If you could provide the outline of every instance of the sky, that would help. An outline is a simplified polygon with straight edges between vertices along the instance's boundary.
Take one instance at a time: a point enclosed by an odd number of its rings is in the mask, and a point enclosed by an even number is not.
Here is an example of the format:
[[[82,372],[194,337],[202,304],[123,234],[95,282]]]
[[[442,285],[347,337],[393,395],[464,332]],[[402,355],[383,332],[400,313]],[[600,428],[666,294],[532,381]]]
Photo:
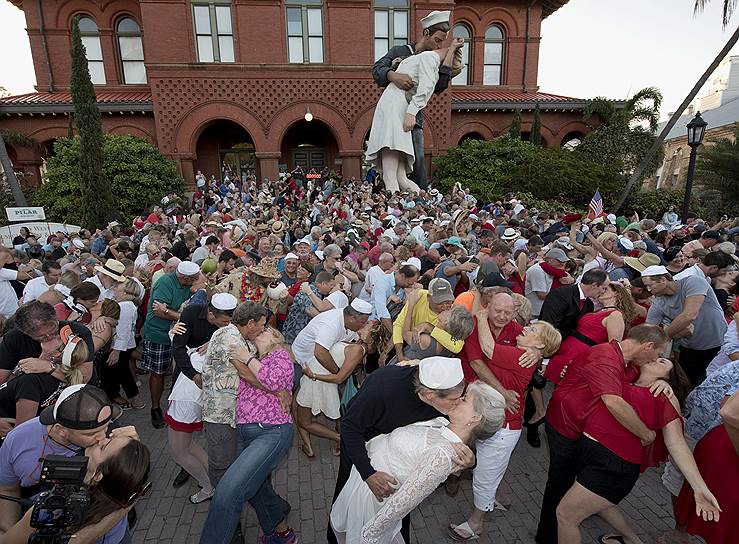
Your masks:
[[[703,13],[693,16],[693,0],[571,0],[568,4],[543,22],[539,64],[540,91],[580,98],[603,96],[614,99],[624,99],[644,87],[657,86],[665,96],[661,114],[664,118],[678,106],[699,77],[723,46],[739,21],[739,13],[725,32],[721,25],[721,0],[713,0]],[[23,13],[5,0],[0,0],[0,69],[0,84],[15,94],[33,92],[35,79]],[[739,47],[735,47],[734,54],[739,54]]]

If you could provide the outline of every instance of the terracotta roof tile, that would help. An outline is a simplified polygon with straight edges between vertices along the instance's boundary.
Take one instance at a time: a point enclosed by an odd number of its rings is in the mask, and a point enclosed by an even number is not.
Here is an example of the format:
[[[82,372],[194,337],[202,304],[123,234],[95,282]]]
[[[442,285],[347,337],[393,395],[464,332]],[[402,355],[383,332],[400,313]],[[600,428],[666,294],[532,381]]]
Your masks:
[[[549,103],[563,101],[571,102],[582,100],[576,98],[540,92],[526,92],[486,90],[478,91],[473,90],[469,91],[452,89],[452,102],[534,102]]]
[[[72,104],[71,94],[68,92],[54,92],[52,93],[31,93],[0,98],[0,105],[33,105],[56,104]],[[96,91],[97,102],[101,104],[112,103],[118,104],[127,103],[139,103],[152,101],[152,93],[149,91]]]

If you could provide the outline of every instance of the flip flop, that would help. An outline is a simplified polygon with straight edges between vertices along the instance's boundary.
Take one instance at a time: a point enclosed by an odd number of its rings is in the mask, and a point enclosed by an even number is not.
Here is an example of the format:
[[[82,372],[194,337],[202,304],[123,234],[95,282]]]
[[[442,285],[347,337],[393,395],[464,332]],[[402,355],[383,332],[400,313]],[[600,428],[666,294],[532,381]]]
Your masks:
[[[305,444],[301,444],[300,449],[303,454],[308,458],[311,459],[315,458],[315,452],[313,452],[309,453],[309,451]]]
[[[601,544],[609,544],[609,542],[615,542],[621,544],[625,544],[625,540],[621,535],[613,534],[603,534],[598,537],[597,542]]]
[[[463,522],[465,523],[456,526],[452,524],[449,525],[448,530],[448,536],[455,541],[462,542],[475,540],[479,539],[479,535],[474,533],[467,521]],[[460,530],[466,532],[467,536],[463,535],[458,532]]]

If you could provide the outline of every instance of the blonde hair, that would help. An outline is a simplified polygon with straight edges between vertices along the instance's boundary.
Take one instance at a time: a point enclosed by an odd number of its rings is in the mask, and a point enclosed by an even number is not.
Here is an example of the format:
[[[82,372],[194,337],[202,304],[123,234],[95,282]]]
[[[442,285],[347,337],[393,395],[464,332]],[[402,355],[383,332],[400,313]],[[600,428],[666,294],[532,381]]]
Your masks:
[[[67,270],[61,274],[59,280],[58,279],[59,284],[63,285],[71,289],[82,282],[80,275],[76,272],[72,270]]]
[[[616,300],[615,305],[616,309],[622,313],[625,325],[627,332],[631,324],[636,316],[636,306],[630,290],[619,283],[615,282],[610,282],[608,287],[614,290],[616,294]]]
[[[531,320],[533,316],[531,302],[523,295],[516,293],[511,293],[514,302],[516,314],[515,319],[521,325],[527,325]]]
[[[542,326],[538,328],[538,337],[543,345],[542,349],[542,353],[545,357],[549,357],[558,351],[562,341],[562,335],[553,325],[545,321],[539,320],[536,324]]]
[[[119,303],[112,299],[103,299],[101,306],[101,311],[100,313],[101,317],[108,317],[117,320],[120,318],[120,308]]]
[[[131,301],[137,306],[139,306],[141,302],[141,289],[138,283],[132,278],[128,278],[125,282],[123,288],[124,289],[123,294],[121,298],[118,302]]]
[[[81,369],[81,365],[89,360],[89,351],[86,342],[81,337],[73,350],[68,365],[63,360],[60,367],[64,375],[64,379],[68,385],[76,385],[86,383],[86,382]]]

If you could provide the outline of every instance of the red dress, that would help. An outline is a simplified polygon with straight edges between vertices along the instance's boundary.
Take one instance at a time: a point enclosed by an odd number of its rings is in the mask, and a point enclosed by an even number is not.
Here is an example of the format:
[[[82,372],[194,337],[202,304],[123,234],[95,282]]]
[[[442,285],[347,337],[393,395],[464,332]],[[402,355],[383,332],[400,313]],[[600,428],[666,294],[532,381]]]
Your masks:
[[[557,354],[551,358],[546,368],[544,376],[555,384],[559,384],[562,378],[562,373],[573,359],[581,355],[591,346],[608,342],[608,333],[602,321],[616,309],[608,308],[583,315],[578,322],[576,334],[564,339]],[[589,344],[583,341],[580,337],[585,337],[593,341]]]
[[[719,522],[705,521],[696,515],[693,492],[687,482],[683,485],[675,509],[675,516],[679,525],[686,526],[688,534],[700,536],[709,544],[728,544],[736,541],[739,534],[739,458],[724,426],[719,425],[704,436],[698,443],[694,451],[694,456],[699,470],[706,484],[717,500],[722,510]]]

